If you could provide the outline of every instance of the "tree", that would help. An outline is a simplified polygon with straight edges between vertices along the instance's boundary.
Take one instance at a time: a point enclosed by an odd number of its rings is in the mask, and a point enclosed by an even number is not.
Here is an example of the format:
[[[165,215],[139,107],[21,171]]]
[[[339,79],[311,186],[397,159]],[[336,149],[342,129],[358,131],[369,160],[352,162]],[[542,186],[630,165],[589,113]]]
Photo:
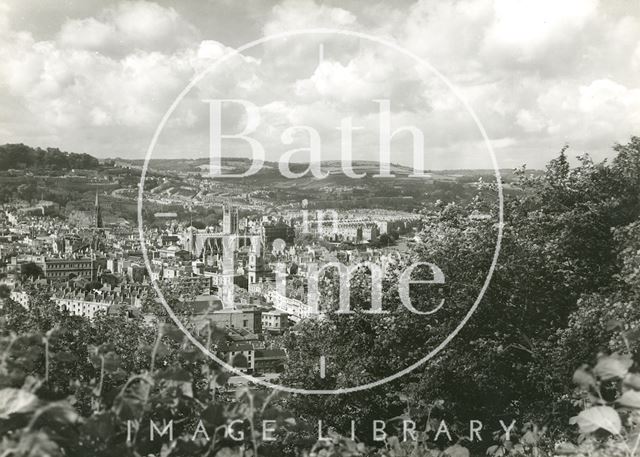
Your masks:
[[[100,280],[102,284],[106,284],[111,286],[112,287],[116,287],[119,283],[120,281],[118,277],[112,273],[106,272],[100,276]]]
[[[44,276],[43,270],[40,266],[33,262],[29,262],[22,265],[21,272],[21,276],[23,280],[30,279],[37,279]]]
[[[44,150],[40,148],[32,148],[23,144],[6,144],[0,146],[0,170],[19,169],[47,169],[52,170],[85,169],[96,169],[100,167],[99,160],[87,154],[80,154],[63,152],[56,148],[48,148]]]
[[[382,233],[375,242],[376,245],[382,247],[388,247],[394,244],[394,240],[389,234],[385,233]]]

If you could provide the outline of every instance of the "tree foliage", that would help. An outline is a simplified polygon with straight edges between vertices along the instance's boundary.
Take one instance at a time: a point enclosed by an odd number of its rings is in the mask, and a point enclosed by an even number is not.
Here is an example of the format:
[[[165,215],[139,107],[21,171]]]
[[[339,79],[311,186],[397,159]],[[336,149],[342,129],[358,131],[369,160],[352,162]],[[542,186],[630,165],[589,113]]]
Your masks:
[[[0,146],[0,170],[19,169],[61,170],[80,169],[95,169],[99,168],[99,161],[95,157],[85,154],[63,152],[56,148],[49,148],[43,149],[30,147],[23,144],[6,144]]]

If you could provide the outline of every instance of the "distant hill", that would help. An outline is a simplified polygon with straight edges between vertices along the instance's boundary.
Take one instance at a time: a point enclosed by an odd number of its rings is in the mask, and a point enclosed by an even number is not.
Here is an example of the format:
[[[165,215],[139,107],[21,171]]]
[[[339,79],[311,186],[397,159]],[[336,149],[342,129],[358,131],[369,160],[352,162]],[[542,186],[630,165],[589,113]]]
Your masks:
[[[74,169],[101,169],[101,163],[98,159],[88,154],[67,152],[61,151],[57,148],[35,148],[22,144],[6,144],[0,146],[0,171],[6,171],[11,169],[24,170],[41,170],[62,171]],[[150,169],[160,172],[191,172],[203,174],[207,174],[209,167],[209,158],[202,158],[192,159],[183,158],[169,159],[151,159],[149,163]],[[460,170],[424,170],[438,180],[444,176],[463,180],[480,176],[492,176],[495,171],[488,169],[462,169]],[[223,174],[243,173],[250,166],[250,160],[246,158],[223,157],[221,161]],[[379,173],[379,163],[375,161],[353,160],[352,167],[355,173],[365,173],[369,176]],[[259,173],[253,176],[253,179],[280,177],[277,162],[265,161]],[[337,176],[343,176],[341,161],[334,160],[322,161],[321,166],[323,171]],[[119,158],[107,160],[114,165],[141,169],[145,161],[141,159],[125,159]],[[407,176],[414,171],[409,167],[392,163],[390,166],[391,172],[399,176]],[[300,172],[305,170],[309,164],[292,162],[289,165],[292,172]],[[509,169],[501,169],[503,178],[510,177],[514,171]]]
[[[177,173],[191,172],[205,174],[209,171],[209,158],[188,159],[183,157],[174,159],[150,159],[148,169],[160,172],[172,172]],[[436,180],[451,179],[463,182],[476,180],[481,176],[490,180],[494,180],[495,170],[491,169],[456,169],[442,170],[424,170]],[[224,174],[243,173],[250,167],[250,160],[246,158],[235,158],[223,157],[220,162]],[[265,161],[261,169],[257,174],[244,179],[249,181],[259,179],[281,179],[277,162]],[[379,162],[363,160],[354,160],[351,165],[355,173],[366,173],[369,177],[379,172]],[[329,172],[335,176],[344,176],[341,161],[329,160],[321,163],[322,172]],[[129,159],[115,158],[116,164],[141,169],[145,161],[141,159]],[[413,173],[413,168],[402,165],[391,163],[390,168],[391,172],[398,176],[406,176]],[[292,172],[300,172],[306,169],[309,164],[296,162],[289,163]],[[500,169],[501,177],[508,180],[513,177],[513,169]],[[531,173],[538,174],[541,170],[527,169]],[[324,180],[325,184],[330,180]]]
[[[200,158],[194,159],[178,158],[176,159],[150,159],[148,168],[158,171],[189,172],[209,172],[210,158]],[[248,158],[240,158],[222,157],[221,162],[222,169],[224,174],[241,173],[247,170],[251,163]],[[379,163],[374,161],[354,160],[351,166],[356,173],[367,172],[375,175],[379,170]],[[335,160],[321,161],[322,170],[337,173],[342,173],[342,162]],[[279,163],[271,161],[265,161],[258,175],[278,173]],[[140,159],[129,159],[115,158],[116,164],[142,167],[145,161]],[[391,172],[406,175],[412,173],[412,169],[403,165],[390,164]],[[298,162],[291,162],[289,166],[292,172],[300,172],[308,168],[308,163]]]
[[[6,144],[0,146],[0,171],[4,171],[12,169],[31,170],[59,170],[82,169],[96,169],[100,168],[100,163],[98,159],[88,154],[84,154],[64,152],[56,148],[33,148],[23,144]]]

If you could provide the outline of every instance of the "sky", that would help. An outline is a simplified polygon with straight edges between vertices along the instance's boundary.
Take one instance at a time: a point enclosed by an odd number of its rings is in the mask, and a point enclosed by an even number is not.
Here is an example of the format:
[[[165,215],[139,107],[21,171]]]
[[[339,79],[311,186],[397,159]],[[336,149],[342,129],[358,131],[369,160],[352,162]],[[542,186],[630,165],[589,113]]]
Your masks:
[[[179,102],[159,135],[153,158],[207,157],[210,153],[211,123],[209,99],[245,100],[223,104],[222,133],[237,134],[248,126],[248,103],[258,112],[259,124],[248,134],[264,149],[267,161],[289,156],[291,161],[307,161],[309,144],[316,145],[324,161],[345,158],[342,124],[346,118],[354,128],[351,137],[353,159],[378,160],[380,152],[381,100],[389,100],[391,133],[391,162],[413,165],[415,148],[422,150],[426,169],[490,168],[493,163],[479,126],[486,132],[500,167],[542,168],[566,143],[574,155],[587,153],[598,161],[612,156],[611,146],[640,133],[640,0],[430,0],[382,2],[377,1],[251,0],[112,1],[80,0],[60,1],[0,0],[0,143],[22,143],[103,157],[144,158],[154,133],[174,100],[197,74],[202,77]],[[223,141],[224,156],[250,156],[251,147],[245,139]],[[272,38],[237,55],[233,49],[258,39],[296,30],[308,30],[302,35]],[[368,37],[310,31],[318,28],[357,32]],[[416,146],[411,128],[421,131],[424,148]]]

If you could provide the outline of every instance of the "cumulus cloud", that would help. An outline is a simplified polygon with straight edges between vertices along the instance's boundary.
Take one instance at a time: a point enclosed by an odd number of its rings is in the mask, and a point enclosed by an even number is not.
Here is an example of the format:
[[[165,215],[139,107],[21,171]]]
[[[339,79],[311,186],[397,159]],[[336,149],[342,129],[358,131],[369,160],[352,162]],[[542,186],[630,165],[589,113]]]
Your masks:
[[[341,8],[324,5],[320,5],[311,0],[286,0],[281,3],[274,6],[270,18],[264,26],[265,35],[269,35],[289,30],[326,27],[335,28],[345,27],[354,25],[357,19],[356,15],[351,12]]]
[[[191,46],[199,37],[198,31],[178,14],[175,9],[164,7],[150,1],[136,1],[134,2],[124,2],[104,10],[95,18],[93,17],[69,20],[63,24],[57,38],[60,45],[66,47],[99,51],[106,53],[115,52],[126,53],[140,49],[144,50],[168,52],[187,46]]]
[[[525,0],[517,2],[511,2],[507,0],[495,0],[494,5],[494,15],[482,41],[483,52],[493,59],[508,64],[520,64],[538,67],[547,65],[555,59],[565,59],[569,55],[574,54],[585,30],[597,14],[598,0],[568,0],[561,2],[550,0]]]

